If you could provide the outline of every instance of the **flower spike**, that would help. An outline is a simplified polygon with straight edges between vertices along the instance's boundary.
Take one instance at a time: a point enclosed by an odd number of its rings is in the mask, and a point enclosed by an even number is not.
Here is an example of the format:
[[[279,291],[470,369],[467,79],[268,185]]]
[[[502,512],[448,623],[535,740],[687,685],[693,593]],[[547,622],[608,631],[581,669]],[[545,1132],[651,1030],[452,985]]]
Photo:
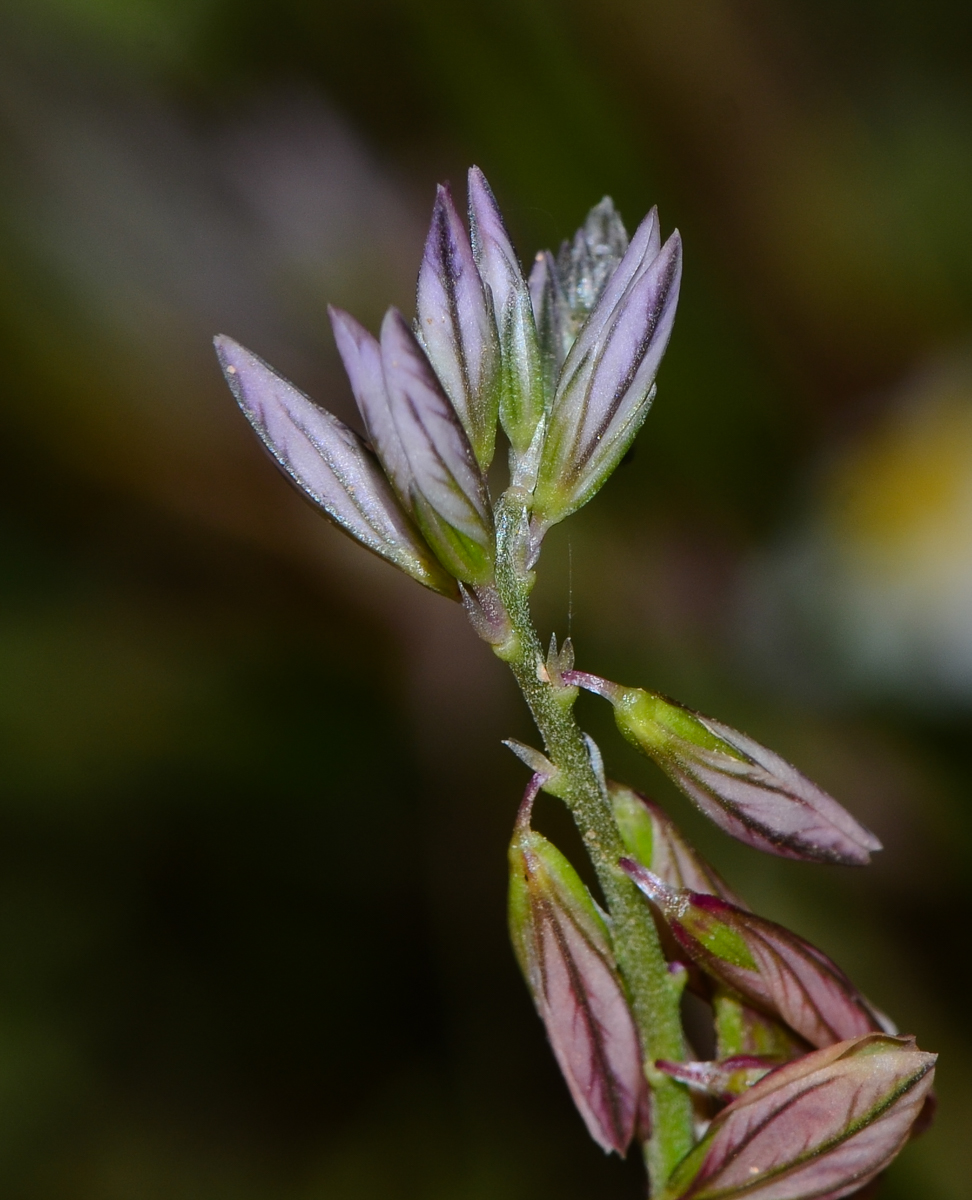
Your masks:
[[[473,255],[483,282],[490,290],[501,352],[499,419],[516,455],[521,456],[529,449],[538,425],[544,414],[543,368],[530,294],[491,189],[479,167],[469,170],[469,214]]]
[[[622,859],[621,866],[646,896],[658,907],[680,946],[703,970],[762,1011],[778,1018],[814,1047],[823,1047],[844,1039],[885,1029],[886,1020],[822,951],[781,926],[714,896],[671,887],[630,859]]]
[[[546,778],[537,773],[526,790],[510,848],[509,921],[514,949],[572,1096],[591,1136],[605,1150],[624,1154],[632,1140],[644,1106],[645,1086],[638,1035],[615,963],[611,939],[605,921],[573,867],[553,845],[530,827],[531,804]]]
[[[345,533],[431,589],[458,600],[455,581],[443,569],[399,503],[375,459],[360,437],[332,414],[319,407],[254,354],[222,334],[215,339],[216,351],[228,383],[241,409],[284,474]]]
[[[905,1144],[932,1086],[936,1056],[919,1050],[912,1039],[873,1034],[837,1043],[771,1072],[716,1115],[703,1141],[679,1164],[660,1200],[794,1200],[837,1200],[858,1192],[888,1166]]]
[[[882,844],[835,800],[779,756],[738,731],[654,692],[625,687],[586,673],[571,671],[569,681],[605,697],[614,705],[616,723],[624,736],[653,760],[707,816],[729,834],[748,845],[782,857],[847,865],[865,865]]]
[[[416,330],[448,397],[458,415],[481,468],[486,471],[494,454],[498,396],[499,350],[495,325],[484,287],[476,267],[469,238],[447,187],[439,186],[418,280]]]
[[[392,416],[414,481],[412,499],[417,523],[443,565],[458,579],[468,584],[483,584],[492,580],[494,545],[492,517],[485,484],[466,436],[423,351],[400,312],[390,308],[383,322],[380,339],[383,374]]]

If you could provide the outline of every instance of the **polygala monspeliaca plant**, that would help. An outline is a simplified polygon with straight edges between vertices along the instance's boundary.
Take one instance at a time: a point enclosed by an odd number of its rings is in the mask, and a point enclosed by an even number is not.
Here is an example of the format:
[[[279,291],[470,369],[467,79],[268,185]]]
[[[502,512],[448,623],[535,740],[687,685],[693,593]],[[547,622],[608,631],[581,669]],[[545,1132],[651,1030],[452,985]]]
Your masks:
[[[656,693],[576,670],[570,640],[543,653],[528,604],[545,533],[594,497],[628,451],[652,404],[658,370],[672,331],[681,277],[682,245],[677,230],[663,242],[654,209],[630,238],[610,199],[602,200],[557,255],[542,250],[525,276],[483,172],[469,173],[469,230],[447,188],[439,187],[419,275],[415,321],[390,308],[377,337],[340,309],[329,309],[334,334],[361,417],[362,433],[348,427],[227,336],[216,337],[218,357],[239,406],[283,472],[340,529],[426,587],[463,604],[474,629],[513,670],[543,740],[544,750],[507,743],[532,771],[510,845],[509,922],[514,949],[568,1088],[592,1138],[606,1151],[624,1155],[636,1143],[645,1157],[651,1194],[664,1200],[743,1197],[765,1200],[836,1200],[868,1188],[930,1115],[935,1058],[898,1032],[820,949],[750,910],[653,802],[605,776],[600,752],[573,716],[579,687],[611,702],[620,729],[726,833],[762,851],[808,862],[864,865],[881,843],[836,801],[780,757],[737,730]],[[568,860],[530,824],[533,801],[543,789],[568,806],[591,858],[607,911],[603,912]],[[712,1006],[717,1060],[696,1062],[682,1026],[681,995],[687,985]],[[497,494],[486,481],[501,430],[509,453],[509,485]]]

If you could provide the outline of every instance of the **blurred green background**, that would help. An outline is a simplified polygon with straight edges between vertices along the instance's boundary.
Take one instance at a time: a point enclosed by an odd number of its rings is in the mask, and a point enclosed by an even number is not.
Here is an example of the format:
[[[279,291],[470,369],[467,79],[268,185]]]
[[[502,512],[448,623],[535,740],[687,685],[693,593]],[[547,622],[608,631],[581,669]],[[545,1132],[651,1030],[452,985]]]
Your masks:
[[[390,301],[408,310],[434,184],[478,162],[490,178],[524,258],[569,234],[606,191],[632,227],[653,202],[687,244],[681,310],[655,405],[631,463],[545,547],[535,605],[543,632],[574,633],[581,667],[662,689],[761,738],[829,787],[886,842],[867,872],[794,866],[727,843],[621,742],[598,700],[579,703],[615,774],[658,795],[751,903],[822,945],[926,1048],[941,1051],[939,1123],[892,1168],[883,1195],[902,1200],[960,1200],[972,1175],[969,933],[972,887],[972,8],[956,1],[498,0],[276,0],[8,0],[0,12],[0,330],[4,354],[0,543],[0,1193],[11,1200],[603,1200],[641,1195],[639,1165],[601,1157],[572,1111],[505,941],[505,846],[525,773],[498,741],[531,733],[510,680],[452,607],[356,549],[306,508],[263,457],[219,377],[209,339],[219,330],[242,340],[343,417],[353,408],[324,318],[330,300],[375,325]],[[569,853],[578,847],[557,802],[541,800],[538,821]]]

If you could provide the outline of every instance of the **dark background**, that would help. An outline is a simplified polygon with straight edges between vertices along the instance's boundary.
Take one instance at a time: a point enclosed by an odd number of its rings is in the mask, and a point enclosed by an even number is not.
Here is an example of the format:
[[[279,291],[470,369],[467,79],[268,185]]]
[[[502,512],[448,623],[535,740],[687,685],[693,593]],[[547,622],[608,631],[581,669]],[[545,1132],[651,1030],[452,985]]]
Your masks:
[[[972,1175],[972,1039],[968,1030],[972,761],[972,8],[955,0],[647,0],[498,0],[479,4],[421,0],[8,0],[0,16],[0,332],[3,349],[0,602],[0,1193],[12,1200],[569,1200],[639,1196],[639,1168],[601,1157],[571,1108],[505,941],[505,846],[525,773],[498,741],[531,732],[506,671],[465,627],[461,612],[345,542],[294,495],[261,454],[219,377],[209,340],[219,330],[242,340],[342,416],[352,409],[324,317],[331,300],[376,326],[386,303],[410,304],[434,184],[479,163],[490,178],[524,258],[569,234],[605,191],[633,226],[653,202],[686,239],[682,306],[656,403],[630,464],[545,547],[535,606],[543,632],[574,633],[581,667],[664,690],[760,737],[834,791],[887,845],[866,872],[791,865],[727,843],[620,741],[600,701],[578,706],[617,775],[656,793],[752,904],[819,943],[941,1061],[939,1123],[892,1168],[884,1195],[905,1200],[960,1200]],[[556,801],[542,800],[537,819],[569,853],[578,848]]]

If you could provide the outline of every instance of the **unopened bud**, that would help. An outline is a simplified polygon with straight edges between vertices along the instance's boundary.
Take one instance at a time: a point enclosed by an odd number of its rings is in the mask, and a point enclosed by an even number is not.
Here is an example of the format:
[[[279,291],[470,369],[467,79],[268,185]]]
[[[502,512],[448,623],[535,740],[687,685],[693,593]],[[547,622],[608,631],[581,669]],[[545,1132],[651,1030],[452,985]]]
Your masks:
[[[673,326],[681,272],[681,244],[677,232],[659,249],[656,216],[653,212],[642,222],[623,258],[607,279],[594,306],[564,362],[551,407],[534,500],[534,520],[543,531],[581,507],[599,490],[627,451],[648,412],[653,395],[654,380]]]
[[[883,1019],[840,969],[821,951],[782,926],[711,895],[673,888],[627,858],[620,863],[642,892],[658,907],[680,946],[704,971],[759,1008],[778,1018],[813,1046],[820,1047],[883,1028]]]
[[[509,920],[513,946],[554,1052],[575,1103],[593,1139],[606,1151],[626,1152],[644,1106],[645,1084],[638,1034],[615,963],[610,934],[601,913],[571,865],[551,843],[530,828],[530,808],[544,777],[537,775],[527,791],[510,848]]]
[[[751,846],[786,858],[863,866],[882,844],[835,800],[779,756],[738,731],[654,692],[619,685],[583,672],[571,672],[569,681],[602,695],[613,704],[618,728],[631,742],[654,760],[706,815],[730,835]]]
[[[936,1056],[919,1050],[912,1039],[872,1033],[813,1052],[768,1074],[715,1116],[705,1137],[676,1169],[660,1200],[804,1200],[837,1200],[860,1191],[888,1166],[905,1144],[932,1085]]]
[[[216,351],[227,381],[241,409],[283,473],[346,534],[431,589],[458,599],[455,580],[445,571],[394,492],[371,451],[353,430],[307,397],[254,354],[226,336],[215,338]]]

